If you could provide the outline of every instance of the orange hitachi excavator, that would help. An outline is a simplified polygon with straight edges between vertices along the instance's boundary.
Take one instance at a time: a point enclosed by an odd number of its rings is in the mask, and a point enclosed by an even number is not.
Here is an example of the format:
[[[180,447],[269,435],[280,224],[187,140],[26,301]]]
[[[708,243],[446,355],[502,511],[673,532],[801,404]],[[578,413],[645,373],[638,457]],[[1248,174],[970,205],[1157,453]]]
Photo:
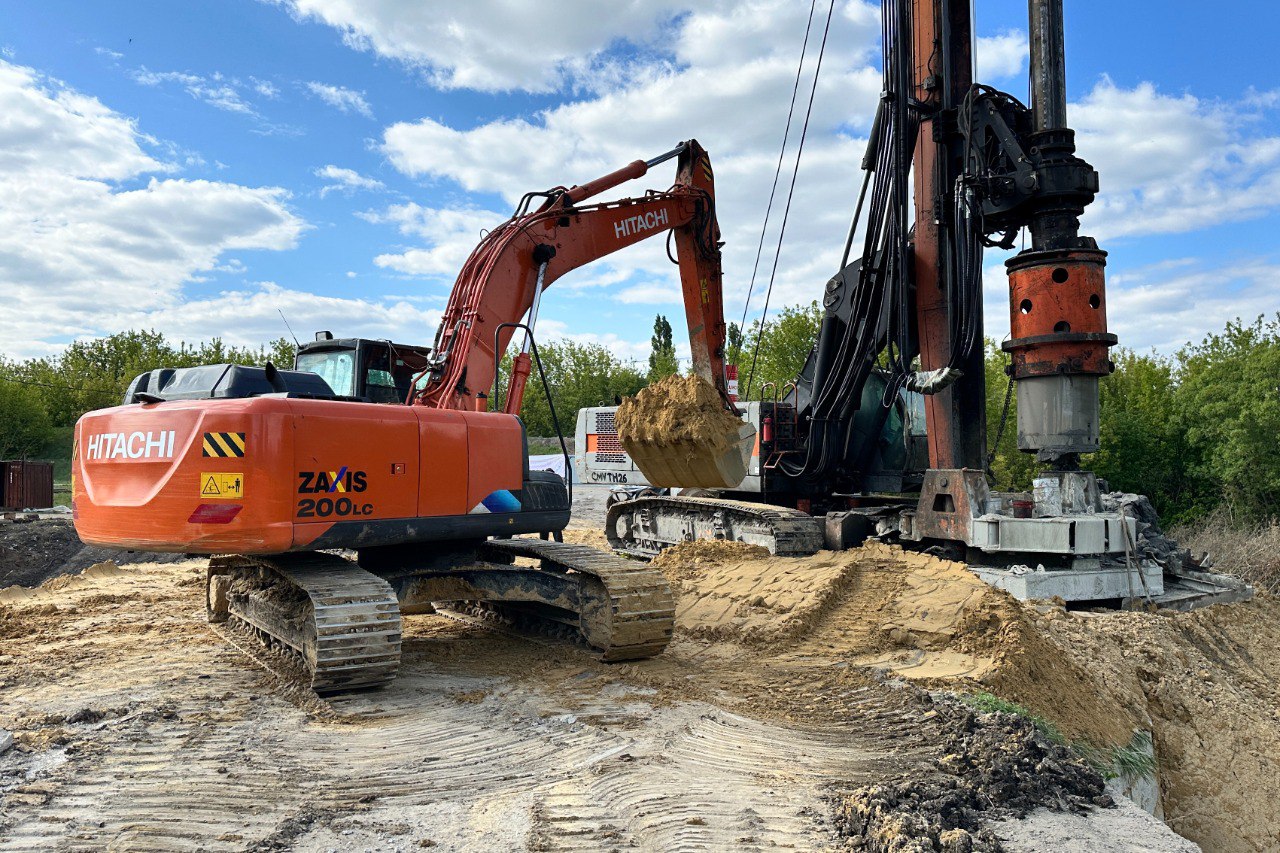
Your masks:
[[[208,554],[207,615],[234,642],[264,643],[307,672],[312,688],[321,693],[385,684],[394,677],[400,658],[401,613],[428,610],[433,602],[466,600],[514,619],[567,624],[608,660],[640,659],[660,653],[671,637],[674,599],[660,571],[560,540],[571,513],[567,484],[556,475],[529,469],[526,437],[517,413],[537,352],[533,336],[542,290],[564,273],[652,236],[673,235],[685,297],[695,370],[726,392],[719,239],[711,162],[695,140],[651,160],[638,162],[586,184],[526,195],[513,216],[485,237],[460,271],[433,347],[399,347],[388,342],[319,340],[302,348],[295,370],[224,365],[153,371],[135,378],[121,406],[87,413],[77,424],[72,478],[75,525],[82,540],[99,546]],[[611,202],[583,203],[671,158],[678,158],[678,179],[670,189]],[[524,335],[501,411],[487,411],[499,361],[517,330]],[[333,553],[337,548],[356,553],[355,560]]]

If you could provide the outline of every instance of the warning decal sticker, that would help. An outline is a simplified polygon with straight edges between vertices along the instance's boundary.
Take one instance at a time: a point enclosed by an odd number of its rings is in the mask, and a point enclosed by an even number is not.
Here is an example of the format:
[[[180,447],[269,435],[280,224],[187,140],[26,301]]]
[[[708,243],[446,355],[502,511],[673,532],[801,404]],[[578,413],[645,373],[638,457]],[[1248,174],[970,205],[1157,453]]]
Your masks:
[[[203,434],[202,451],[202,456],[227,458],[232,457],[245,457],[246,443],[245,432],[207,432]]]
[[[244,478],[242,473],[234,472],[205,472],[200,474],[199,495],[204,498],[225,499],[232,499],[243,498],[244,484]]]

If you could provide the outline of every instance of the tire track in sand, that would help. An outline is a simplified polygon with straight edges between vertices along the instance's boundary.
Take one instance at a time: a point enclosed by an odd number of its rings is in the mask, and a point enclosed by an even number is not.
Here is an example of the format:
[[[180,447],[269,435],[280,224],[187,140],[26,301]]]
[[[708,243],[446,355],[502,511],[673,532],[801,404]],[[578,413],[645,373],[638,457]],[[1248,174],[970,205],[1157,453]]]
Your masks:
[[[10,684],[0,701],[0,716],[13,723],[48,715],[72,716],[80,708],[108,709],[105,718],[89,723],[23,723],[26,734],[64,728],[69,745],[0,756],[0,773],[31,770],[31,777],[0,798],[0,850],[243,850],[261,844],[296,850],[358,849],[409,850],[430,839],[440,850],[594,850],[622,847],[665,850],[825,848],[831,840],[823,798],[831,783],[862,779],[886,758],[852,722],[815,731],[743,717],[704,702],[660,702],[616,671],[617,695],[595,697],[604,713],[589,714],[567,697],[564,681],[550,686],[531,673],[470,674],[484,670],[469,655],[528,662],[555,656],[588,667],[590,658],[573,648],[537,648],[468,628],[446,644],[410,639],[402,676],[387,689],[334,700],[331,715],[309,714],[268,683],[253,663],[218,643],[192,642],[190,591],[175,588],[172,596],[130,597],[142,585],[153,592],[168,568],[108,578],[59,594],[68,611],[49,618],[38,652],[54,659],[37,680],[23,681],[20,657],[0,664]],[[105,585],[122,603],[70,609]],[[66,748],[67,763],[38,770],[39,760]],[[150,626],[146,637],[111,626],[141,621]]]

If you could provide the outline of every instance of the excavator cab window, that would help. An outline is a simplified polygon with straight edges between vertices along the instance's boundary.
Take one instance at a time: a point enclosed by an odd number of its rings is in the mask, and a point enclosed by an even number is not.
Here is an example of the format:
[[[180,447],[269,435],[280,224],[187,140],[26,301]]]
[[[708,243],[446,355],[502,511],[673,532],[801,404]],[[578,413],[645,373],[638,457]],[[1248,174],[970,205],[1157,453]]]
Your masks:
[[[405,402],[413,380],[428,364],[429,348],[395,344],[384,340],[352,339],[331,339],[304,344],[296,357],[295,369],[315,373],[325,380],[337,396],[388,404],[401,404]]]
[[[334,349],[322,351],[301,352],[297,355],[295,369],[314,373],[323,378],[337,396],[356,396],[356,390],[354,386],[355,374],[354,366],[356,353],[350,349]]]

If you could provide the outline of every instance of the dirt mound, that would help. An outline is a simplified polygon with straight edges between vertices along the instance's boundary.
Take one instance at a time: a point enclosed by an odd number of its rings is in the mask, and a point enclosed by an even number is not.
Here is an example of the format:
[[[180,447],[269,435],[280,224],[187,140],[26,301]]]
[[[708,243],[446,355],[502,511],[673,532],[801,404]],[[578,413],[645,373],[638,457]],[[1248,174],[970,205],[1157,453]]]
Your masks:
[[[944,701],[933,712],[947,718],[948,738],[941,758],[935,762],[935,774],[904,776],[881,785],[859,788],[840,798],[837,810],[836,828],[842,836],[863,840],[863,849],[874,853],[905,850],[1000,851],[1004,846],[984,824],[992,819],[1023,817],[1039,806],[1081,812],[1114,804],[1100,775],[1083,764],[1067,748],[1049,741],[1027,718],[1005,713],[977,714],[953,701]]]
[[[70,519],[45,519],[22,524],[0,522],[0,587],[11,585],[36,586],[51,575],[60,571],[63,565],[86,546],[77,538]]]
[[[59,591],[94,587],[97,581],[129,574],[129,570],[123,569],[113,560],[105,560],[90,566],[77,574],[61,574],[53,576],[35,588],[12,586],[0,590],[0,605],[52,599],[51,593]]]
[[[138,551],[122,551],[86,545],[79,539],[70,518],[42,518],[36,521],[24,523],[0,522],[0,589],[10,586],[34,587],[57,575],[74,574],[105,560],[111,560],[120,565],[147,562],[169,563],[187,559],[183,554],[158,553]]]
[[[726,543],[700,543],[676,546],[661,557],[659,565],[680,593],[676,616],[676,630],[692,636],[718,640],[729,640],[750,645],[778,643],[804,634],[839,597],[858,570],[858,561],[852,555],[824,552],[809,558],[773,558],[765,549]]]
[[[769,558],[769,550],[763,547],[739,542],[717,540],[695,540],[664,549],[652,562],[653,566],[661,570],[674,582],[684,579],[697,577],[705,568],[722,564],[727,562],[765,559]]]
[[[42,612],[34,613],[30,610],[20,610],[0,604],[0,640],[29,638],[34,635],[36,628],[34,617],[48,614]],[[57,608],[50,605],[56,613]]]
[[[319,808],[338,807],[341,818],[322,817],[291,845],[298,850],[401,848],[404,839],[470,839],[475,849],[577,848],[824,849],[832,843],[831,788],[870,789],[902,774],[927,781],[985,772],[979,747],[962,748],[950,716],[925,691],[857,665],[864,655],[943,655],[953,645],[987,650],[984,609],[1004,606],[978,587],[953,590],[967,574],[947,563],[877,548],[798,561],[766,560],[750,547],[711,545],[672,549],[682,599],[727,607],[723,639],[704,639],[682,629],[663,655],[647,661],[612,665],[573,645],[523,639],[472,620],[424,614],[405,619],[403,670],[390,688],[336,699],[326,714],[298,697],[208,630],[203,617],[203,559],[176,566],[93,567],[83,574],[0,595],[0,646],[0,720],[21,742],[0,759],[0,850],[9,838],[24,849],[180,847],[199,837],[208,849],[241,850],[287,838]],[[741,574],[757,572],[768,599],[745,595]],[[72,813],[91,815],[92,821],[67,821]],[[1148,834],[1164,830],[1148,818]]]
[[[1044,614],[1034,625],[1045,654],[1074,664],[1083,677],[1073,683],[1041,678],[1056,665],[1050,658],[1032,662],[1029,655],[1007,661],[992,687],[1056,722],[1072,697],[1087,695],[1119,724],[1151,731],[1158,765],[1166,819],[1176,830],[1211,851],[1273,850],[1280,836],[1280,817],[1268,802],[1280,779],[1280,602],[1262,595],[1253,601],[1182,613]]]
[[[687,543],[667,550],[655,561],[681,593],[677,611],[677,630],[696,636],[754,644],[793,641],[790,651],[809,656],[822,656],[893,671],[921,681],[986,676],[1011,638],[1004,635],[1006,626],[1019,620],[1019,605],[1005,593],[991,588],[961,565],[877,543],[846,552],[821,552],[809,558],[774,558],[764,551],[735,543]]]
[[[1021,602],[986,585],[962,565],[876,543],[857,550],[777,560],[724,549],[672,548],[661,564],[679,591],[677,634],[761,649],[823,672],[851,665],[889,671],[926,686],[990,692],[1028,708],[1075,741],[1085,743],[1105,756],[1132,743],[1136,732],[1151,732],[1167,819],[1173,827],[1207,849],[1231,851],[1269,850],[1280,836],[1280,817],[1265,801],[1280,783],[1280,603],[1265,594],[1249,602],[1180,613],[1068,611],[1050,602]]]
[[[727,449],[736,437],[741,421],[726,409],[715,387],[697,375],[683,376],[673,375],[645,387],[634,397],[624,399],[616,412],[617,431],[621,441],[659,443],[686,441],[701,444],[721,450]]]

